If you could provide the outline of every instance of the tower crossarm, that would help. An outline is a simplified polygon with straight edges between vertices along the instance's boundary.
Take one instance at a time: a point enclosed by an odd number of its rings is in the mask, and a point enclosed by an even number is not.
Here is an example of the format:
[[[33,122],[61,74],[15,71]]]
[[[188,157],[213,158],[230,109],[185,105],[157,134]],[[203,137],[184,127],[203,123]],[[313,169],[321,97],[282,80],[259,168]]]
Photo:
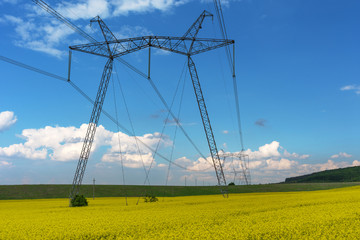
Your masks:
[[[71,46],[69,47],[71,50],[78,51],[82,52],[96,55],[104,57],[109,58],[109,51],[107,47],[106,46],[108,44],[104,43],[92,43],[88,44],[84,44],[82,45]],[[105,46],[105,49],[104,47]]]
[[[208,51],[225,46],[229,45],[234,44],[233,40],[216,39],[204,38],[199,38],[195,39],[186,37],[176,38],[178,37],[162,37],[154,36],[150,46],[157,48],[167,51],[173,52],[181,54],[188,56],[197,54]],[[190,51],[187,49],[191,49]]]
[[[148,47],[152,47],[188,56],[189,55],[194,55],[215,49],[229,45],[234,44],[233,40],[202,38],[192,39],[194,38],[182,37],[158,36],[144,36],[133,38],[121,39],[110,41],[92,43],[72,46],[71,45],[70,49],[77,51],[94,54],[100,56],[108,58],[110,55],[109,49],[111,49],[111,55],[115,58],[126,55],[133,52],[141,50]],[[192,46],[190,52],[187,50]]]

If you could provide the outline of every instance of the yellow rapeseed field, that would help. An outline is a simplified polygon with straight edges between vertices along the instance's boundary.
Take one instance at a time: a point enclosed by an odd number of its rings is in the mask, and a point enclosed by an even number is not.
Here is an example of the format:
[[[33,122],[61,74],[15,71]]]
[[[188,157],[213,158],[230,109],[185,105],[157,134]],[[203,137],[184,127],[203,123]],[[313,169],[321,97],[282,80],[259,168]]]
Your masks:
[[[89,199],[89,207],[68,208],[68,199],[25,200],[0,200],[0,239],[360,239],[360,186],[340,189],[309,192],[234,194],[225,199],[220,196],[203,196],[160,198],[158,203],[145,203],[141,200],[139,205],[135,205],[137,198],[129,198],[129,206],[125,206],[125,198],[105,198]]]

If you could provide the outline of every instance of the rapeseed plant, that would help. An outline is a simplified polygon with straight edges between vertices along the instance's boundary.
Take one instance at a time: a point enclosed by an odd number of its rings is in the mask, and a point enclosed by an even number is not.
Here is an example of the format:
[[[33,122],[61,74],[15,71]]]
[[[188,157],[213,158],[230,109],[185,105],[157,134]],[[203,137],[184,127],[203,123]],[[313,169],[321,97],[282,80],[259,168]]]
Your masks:
[[[164,198],[165,200],[148,204],[141,202],[136,206],[137,198],[129,198],[127,207],[123,198],[107,198],[89,199],[89,206],[84,208],[68,208],[68,199],[18,200],[0,200],[0,239],[221,239],[360,239],[360,187],[346,188],[322,191],[304,192],[270,193],[231,194],[227,200],[220,195]]]

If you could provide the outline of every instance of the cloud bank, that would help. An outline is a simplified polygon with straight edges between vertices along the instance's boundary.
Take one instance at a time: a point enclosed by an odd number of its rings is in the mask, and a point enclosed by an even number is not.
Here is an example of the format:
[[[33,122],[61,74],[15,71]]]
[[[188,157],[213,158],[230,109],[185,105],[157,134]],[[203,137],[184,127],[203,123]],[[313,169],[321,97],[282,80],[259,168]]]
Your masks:
[[[79,128],[73,127],[55,127],[49,126],[39,129],[27,129],[23,130],[20,136],[26,142],[11,145],[7,147],[0,147],[0,157],[14,158],[23,158],[31,160],[47,160],[64,162],[67,161],[74,161],[78,159],[83,145],[83,139],[86,133],[88,124],[82,124]],[[142,167],[143,165],[148,166],[153,160],[153,155],[151,151],[143,145],[140,141],[155,149],[160,140],[160,147],[171,145],[171,141],[165,137],[161,137],[160,133],[146,134],[138,137],[138,144],[133,137],[120,132],[110,132],[100,125],[97,129],[96,135],[92,147],[92,152],[98,151],[102,146],[108,148],[101,158],[101,162],[119,162],[123,161],[124,166],[132,168]]]
[[[309,162],[310,155],[308,154],[290,153],[276,141],[272,142],[259,147],[258,150],[254,150],[248,149],[242,153],[248,157],[244,158],[249,162],[248,166],[251,175],[252,183],[260,183],[281,182],[285,180],[285,178],[321,171],[333,169],[360,165],[360,161],[356,160],[351,162],[343,161],[335,161],[336,158],[350,158],[352,155],[343,152],[331,156],[326,162],[318,163],[304,163],[305,159]],[[234,171],[238,172],[237,176],[239,180],[242,176],[242,171],[244,164],[238,157],[225,157],[225,163],[222,165],[227,178],[231,180],[234,176]],[[176,161],[184,165],[188,166],[189,169],[197,171],[204,170],[210,173],[210,172],[215,171],[211,165],[211,157],[207,159],[200,158],[195,162],[185,158],[177,159]],[[225,154],[240,154],[240,152],[231,153],[229,152],[224,153]]]
[[[48,126],[38,129],[24,129],[19,136],[22,142],[0,148],[0,168],[8,167],[15,168],[17,159],[32,160],[27,163],[30,167],[33,161],[39,160],[53,162],[65,162],[78,160],[87,128],[87,124],[83,124],[79,127],[73,127]],[[254,150],[248,149],[241,153],[247,156],[249,170],[251,175],[252,183],[264,183],[284,181],[286,177],[296,176],[324,170],[360,165],[359,160],[343,161],[338,161],[344,158],[351,160],[352,154],[342,152],[333,155],[325,162],[311,163],[309,154],[292,153],[288,151],[277,141],[273,141]],[[133,137],[121,132],[112,132],[100,125],[97,130],[91,153],[97,152],[98,160],[95,166],[108,167],[121,162],[128,168],[141,168],[152,165],[160,171],[166,171],[168,163],[156,163],[153,152],[139,142],[141,141],[153,149],[160,143],[160,148],[165,150],[173,144],[167,135],[162,137],[160,133],[151,133],[138,136],[138,143]],[[181,181],[186,175],[190,179],[216,183],[211,157],[193,159],[183,156],[175,159],[175,164],[184,167],[185,169],[174,166],[171,171],[172,178]],[[221,157],[225,174],[228,179],[233,179],[235,170],[239,173],[236,177],[241,177],[243,162],[236,157],[227,156],[225,159]],[[241,152],[220,152],[220,157],[229,154],[237,155]],[[13,113],[7,113],[7,119],[16,119]]]

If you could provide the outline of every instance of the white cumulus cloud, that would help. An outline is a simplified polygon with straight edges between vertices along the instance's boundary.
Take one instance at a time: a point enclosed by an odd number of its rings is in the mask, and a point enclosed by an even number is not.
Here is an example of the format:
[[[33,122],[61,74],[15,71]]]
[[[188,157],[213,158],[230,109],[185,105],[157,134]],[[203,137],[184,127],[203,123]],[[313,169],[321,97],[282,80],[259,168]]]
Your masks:
[[[156,11],[166,12],[174,8],[184,4],[188,2],[188,0],[83,0],[79,1],[69,1],[60,3],[53,7],[60,13],[65,17],[72,20],[85,19],[90,19],[98,15],[103,19],[114,17],[122,15],[127,15],[131,13],[144,13]]]
[[[352,163],[352,166],[360,166],[360,161],[356,160],[355,159]]]
[[[285,149],[283,155],[288,158],[299,159],[306,159],[310,157],[310,155],[309,154],[305,154],[301,155],[297,153],[290,153],[286,150]]]
[[[332,155],[331,158],[334,158],[332,159],[337,158],[349,158],[353,156],[344,152],[340,152],[340,153]]]
[[[13,144],[7,147],[0,147],[0,156],[11,158],[23,158],[36,160],[43,159],[49,159],[55,161],[69,161],[78,159],[82,148],[83,142],[88,126],[87,124],[83,124],[78,128],[71,126],[70,127],[48,126],[38,129],[24,129],[20,137],[26,141],[23,143]],[[101,161],[106,162],[121,162],[121,155],[123,159],[124,166],[136,168],[144,165],[148,166],[153,160],[152,152],[141,143],[144,143],[154,149],[160,140],[160,148],[169,146],[173,143],[165,136],[160,139],[161,135],[159,133],[147,134],[137,137],[140,141],[136,144],[134,137],[129,136],[123,133],[110,132],[100,125],[97,130],[92,147],[92,152],[96,151],[100,147],[104,146],[108,148],[107,152],[103,155]],[[141,149],[139,154],[137,145]],[[119,137],[120,139],[120,146],[119,148]],[[120,147],[122,154],[120,155]]]
[[[15,27],[15,32],[17,33],[17,37],[14,41],[14,44],[17,46],[30,49],[36,51],[43,52],[54,56],[60,58],[66,54],[66,51],[62,50],[59,50],[59,46],[73,31],[68,27],[62,24],[55,20],[40,23],[31,18],[25,20],[21,18],[9,15],[5,15],[1,18],[0,22],[4,23],[13,24]]]
[[[90,19],[98,15],[102,17],[103,18],[107,18],[110,14],[110,5],[108,1],[106,0],[84,0],[86,1],[81,1],[63,2],[59,4],[56,6],[56,10],[60,13],[65,17],[72,20],[83,19]]]
[[[279,160],[274,160],[270,159],[266,160],[267,167],[265,167],[269,170],[285,170],[290,169],[297,164],[297,162],[282,158]]]
[[[132,168],[138,168],[143,166],[149,166],[155,163],[152,152],[142,144],[139,141],[146,144],[147,146],[151,146],[154,150],[160,139],[160,144],[164,147],[171,145],[171,141],[165,136],[161,137],[161,133],[147,134],[138,137],[138,145],[133,137],[127,135],[119,132],[120,136],[116,133],[117,134],[113,134],[109,142],[111,147],[103,156],[101,160],[104,162],[123,162],[124,166]],[[119,139],[120,138],[120,146],[119,143]],[[140,154],[138,148],[140,148]]]
[[[262,171],[268,171],[289,170],[294,168],[299,165],[296,159],[306,159],[311,155],[304,154],[292,153],[290,154],[287,150],[281,151],[279,150],[283,149],[278,141],[274,141],[259,147],[255,152],[249,149],[243,152],[236,152],[232,153],[228,152],[219,152],[220,157],[223,162],[225,156],[225,163],[223,163],[223,167],[224,171],[230,172],[235,170],[241,172],[244,166],[244,161],[248,162],[248,169],[256,169]],[[211,157],[207,157],[207,159],[202,158],[198,158],[196,161],[192,161],[186,158],[180,158],[175,161],[185,166],[192,170],[201,171],[213,171],[212,161]],[[247,156],[240,160],[239,155]]]
[[[278,157],[281,155],[279,151],[280,143],[276,141],[274,141],[269,144],[266,144],[260,147],[259,147],[258,151],[252,151],[249,149],[245,151],[243,152],[248,155],[250,159],[261,159],[265,158]]]
[[[272,142],[259,147],[258,150],[253,151],[249,149],[243,152],[237,152],[231,153],[229,152],[223,153],[221,151],[220,155],[227,155],[223,168],[227,175],[234,176],[234,169],[237,173],[237,177],[243,176],[243,169],[247,168],[250,169],[251,178],[253,183],[259,183],[280,182],[284,181],[286,177],[292,177],[311,173],[321,171],[360,165],[360,161],[356,160],[351,162],[343,161],[337,161],[334,159],[353,157],[350,154],[343,152],[333,155],[332,158],[325,162],[309,163],[302,163],[304,159],[310,158],[309,154],[290,153],[277,141],[272,141]],[[240,153],[246,157],[239,158]],[[201,162],[197,161],[198,166]]]
[[[15,112],[7,111],[2,111],[4,112],[0,112],[0,132],[4,131],[8,129],[17,122],[17,118],[14,113]]]
[[[140,13],[151,12],[155,10],[157,10],[165,12],[170,10],[175,7],[185,4],[185,3],[189,1],[183,0],[115,0],[111,1],[111,5],[112,4],[114,8],[113,15],[115,16],[122,15],[126,15],[132,12]]]
[[[60,58],[66,55],[68,46],[80,41],[78,38],[70,37],[70,35],[74,35],[74,31],[38,6],[32,5],[19,6],[19,10],[27,17],[22,17],[7,15],[0,16],[0,23],[5,24],[12,24],[15,30],[16,36],[13,42],[14,45],[25,48],[44,53]],[[49,5],[67,19],[71,21],[86,32],[93,33],[98,30],[95,28],[89,29],[88,24],[84,24],[84,20],[88,21],[96,16],[100,16],[103,19],[113,19],[119,16],[131,14],[143,14],[156,11],[167,13],[173,9],[181,5],[186,4],[190,0],[79,0],[75,1],[63,1]],[[139,26],[135,26],[131,31],[143,35],[151,35],[151,32]],[[133,35],[131,32],[125,30],[118,36]],[[18,0],[3,0],[3,2],[16,3]],[[155,53],[162,53],[158,49]]]
[[[320,168],[318,169],[321,171],[327,170],[336,169],[340,167],[343,167],[343,164],[339,163],[335,163],[334,161],[330,160],[327,161],[327,162],[323,164],[320,164],[314,165]]]
[[[25,144],[19,143],[21,144],[15,144],[11,145],[8,147],[0,147],[0,156],[2,156],[14,158],[18,158],[37,159],[45,159],[47,155],[47,150],[45,149],[36,149],[23,145]]]

